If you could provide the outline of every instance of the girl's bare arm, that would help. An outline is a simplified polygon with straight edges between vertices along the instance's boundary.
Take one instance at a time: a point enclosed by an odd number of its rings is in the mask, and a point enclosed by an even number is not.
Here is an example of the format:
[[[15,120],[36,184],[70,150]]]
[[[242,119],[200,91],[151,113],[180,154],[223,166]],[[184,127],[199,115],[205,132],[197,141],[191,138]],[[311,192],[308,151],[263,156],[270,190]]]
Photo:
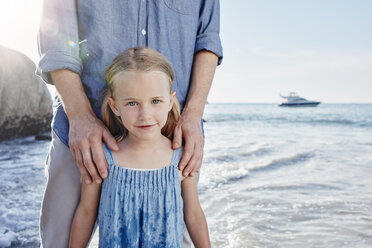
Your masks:
[[[90,240],[97,216],[100,196],[101,184],[93,183],[88,185],[82,182],[81,196],[79,204],[75,213],[70,233],[70,237],[69,248],[85,248]]]
[[[184,178],[182,182],[182,194],[184,205],[184,217],[187,228],[193,242],[196,248],[200,248],[211,247],[210,242],[207,223],[205,218],[204,213],[200,205],[195,177],[189,177]]]

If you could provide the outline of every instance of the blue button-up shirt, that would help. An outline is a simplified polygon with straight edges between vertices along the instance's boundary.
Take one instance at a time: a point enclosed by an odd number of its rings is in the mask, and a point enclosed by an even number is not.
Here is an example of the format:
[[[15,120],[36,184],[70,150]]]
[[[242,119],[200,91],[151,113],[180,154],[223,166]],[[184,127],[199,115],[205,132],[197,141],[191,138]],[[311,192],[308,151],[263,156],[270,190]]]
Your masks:
[[[95,0],[81,0],[77,1],[69,0],[44,0],[42,20],[39,33],[39,49],[41,58],[38,64],[37,73],[48,83],[52,83],[48,72],[60,69],[68,69],[80,75],[85,91],[96,114],[100,118],[101,93],[105,84],[104,76],[104,70],[120,52],[132,47],[145,46],[157,50],[168,58],[172,64],[175,72],[175,81],[172,89],[177,92],[177,96],[182,108],[185,103],[189,89],[191,72],[194,54],[199,51],[206,50],[213,52],[219,57],[219,64],[222,59],[222,48],[219,33],[219,0],[107,0],[103,1]],[[61,100],[56,96],[54,107],[54,115],[52,126],[54,131],[64,144],[68,145],[68,120],[62,106]]]

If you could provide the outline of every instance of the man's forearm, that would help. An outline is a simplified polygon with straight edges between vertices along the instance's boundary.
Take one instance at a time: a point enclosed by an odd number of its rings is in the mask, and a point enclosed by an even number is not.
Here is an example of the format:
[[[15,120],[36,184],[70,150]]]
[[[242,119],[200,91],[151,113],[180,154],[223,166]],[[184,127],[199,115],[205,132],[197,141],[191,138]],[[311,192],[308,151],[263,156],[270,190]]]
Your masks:
[[[88,99],[84,91],[80,77],[77,73],[71,71],[66,69],[61,70],[51,71],[51,76],[52,80],[61,99],[66,113],[69,119],[81,114],[84,113],[94,114],[92,108]]]
[[[192,116],[196,118],[201,119],[203,115],[204,109],[211,86],[216,68],[217,64],[218,58],[214,53],[207,51],[201,51],[195,54],[191,78],[191,83],[186,103],[182,114],[188,113],[192,113]]]

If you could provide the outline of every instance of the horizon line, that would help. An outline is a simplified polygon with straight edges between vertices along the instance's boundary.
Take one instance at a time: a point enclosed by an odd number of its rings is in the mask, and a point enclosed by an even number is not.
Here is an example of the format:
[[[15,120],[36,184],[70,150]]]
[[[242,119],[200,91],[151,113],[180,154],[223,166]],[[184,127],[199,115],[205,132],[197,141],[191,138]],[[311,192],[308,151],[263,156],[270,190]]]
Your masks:
[[[208,104],[276,104],[276,105],[281,103],[275,102],[213,102],[209,101],[205,104],[207,105]],[[326,102],[322,102],[321,105],[324,104],[372,104],[372,102]]]

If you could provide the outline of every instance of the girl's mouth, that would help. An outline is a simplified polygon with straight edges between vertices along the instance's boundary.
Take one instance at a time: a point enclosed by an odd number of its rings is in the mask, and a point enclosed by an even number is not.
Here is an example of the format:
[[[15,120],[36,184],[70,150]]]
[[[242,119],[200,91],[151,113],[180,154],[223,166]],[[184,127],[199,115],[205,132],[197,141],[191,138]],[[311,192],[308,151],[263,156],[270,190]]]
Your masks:
[[[144,129],[148,129],[154,126],[155,125],[142,125],[140,126],[136,126],[139,128]]]

